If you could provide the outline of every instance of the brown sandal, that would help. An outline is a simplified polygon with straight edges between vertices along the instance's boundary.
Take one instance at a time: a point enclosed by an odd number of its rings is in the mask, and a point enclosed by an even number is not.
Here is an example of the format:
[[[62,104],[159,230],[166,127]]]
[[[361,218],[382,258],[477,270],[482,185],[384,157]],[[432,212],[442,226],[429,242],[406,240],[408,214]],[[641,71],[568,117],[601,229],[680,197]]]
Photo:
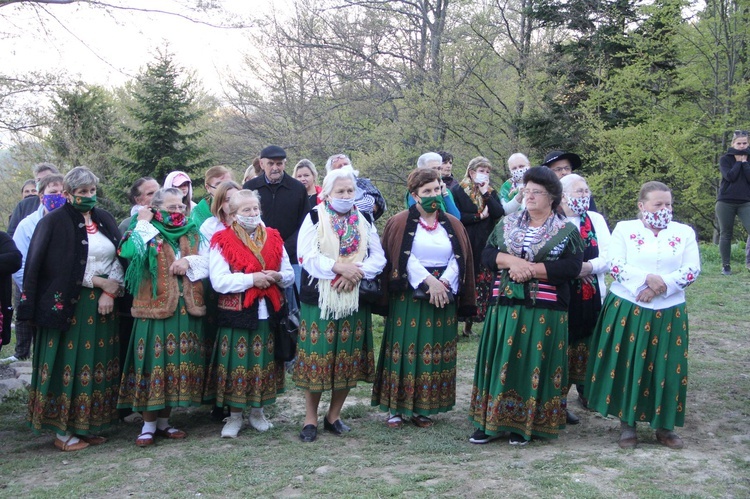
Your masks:
[[[107,438],[99,435],[88,434],[86,435],[76,435],[79,439],[93,446],[102,444],[107,442]]]
[[[137,438],[135,443],[139,447],[145,447],[149,446],[154,445],[155,441],[154,437],[154,433],[150,432],[145,432],[140,434]]]
[[[386,421],[387,426],[390,428],[394,429],[398,429],[402,428],[403,424],[403,419],[401,415],[400,414],[396,414],[389,417]]]
[[[69,443],[72,438],[79,438],[74,435],[72,435],[64,442],[55,437],[54,445],[60,450],[64,452],[69,452],[81,450],[87,448],[90,444],[80,439],[78,442],[71,444]]]
[[[413,415],[411,418],[411,422],[416,426],[422,428],[428,428],[434,425],[432,420],[428,417],[421,415]]]

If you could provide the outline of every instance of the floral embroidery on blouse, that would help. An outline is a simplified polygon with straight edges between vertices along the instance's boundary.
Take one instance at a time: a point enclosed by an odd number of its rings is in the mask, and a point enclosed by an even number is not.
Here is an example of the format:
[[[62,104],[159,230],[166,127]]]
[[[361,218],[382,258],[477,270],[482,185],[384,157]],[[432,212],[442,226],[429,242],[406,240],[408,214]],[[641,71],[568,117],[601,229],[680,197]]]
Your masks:
[[[672,236],[668,239],[668,243],[672,250],[673,254],[676,254],[678,250],[678,247],[681,243],[681,239],[680,237],[675,235],[676,236]]]
[[[679,277],[675,281],[678,286],[682,289],[686,288],[695,281],[697,277],[700,272],[699,269],[695,269],[688,267],[681,272]]]
[[[635,247],[639,252],[641,248],[645,243],[643,236],[640,234],[632,233],[630,236],[630,240],[635,242]]]
[[[62,292],[55,292],[54,295],[54,300],[55,302],[52,308],[53,311],[56,311],[63,310],[63,305]]]

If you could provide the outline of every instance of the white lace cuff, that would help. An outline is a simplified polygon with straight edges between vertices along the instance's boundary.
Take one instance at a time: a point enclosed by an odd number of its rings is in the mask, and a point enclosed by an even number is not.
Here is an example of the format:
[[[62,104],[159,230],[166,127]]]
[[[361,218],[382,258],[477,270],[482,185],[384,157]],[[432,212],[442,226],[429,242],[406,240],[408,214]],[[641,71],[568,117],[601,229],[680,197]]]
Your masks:
[[[189,267],[186,273],[186,275],[191,282],[194,282],[203,279],[208,278],[209,274],[209,259],[207,254],[205,255],[191,255],[184,257],[188,261]]]

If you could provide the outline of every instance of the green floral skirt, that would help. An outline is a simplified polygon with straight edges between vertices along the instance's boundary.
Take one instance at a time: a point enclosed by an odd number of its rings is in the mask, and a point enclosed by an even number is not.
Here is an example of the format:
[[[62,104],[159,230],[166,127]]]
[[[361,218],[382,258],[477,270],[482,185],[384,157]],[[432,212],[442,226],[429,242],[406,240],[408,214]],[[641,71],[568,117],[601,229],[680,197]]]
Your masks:
[[[584,392],[589,401],[589,407],[603,415],[613,415],[633,426],[636,422],[649,422],[652,428],[673,430],[675,426],[683,426],[688,378],[688,316],[685,303],[662,310],[644,308],[610,293],[606,300],[592,339],[586,386]]]
[[[202,402],[206,365],[206,351],[202,333],[202,318],[189,315],[186,310],[184,300],[181,296],[175,314],[171,317],[164,319],[135,319],[132,333],[121,381],[118,408],[131,408],[135,411],[156,411],[169,407],[199,406]]]
[[[217,406],[228,406],[242,409],[251,407],[257,408],[274,403],[277,395],[284,392],[285,375],[283,362],[277,362],[274,357],[274,337],[267,320],[260,320],[258,329],[253,331],[247,329],[223,327],[219,328],[206,387],[205,400],[214,400]]]
[[[34,344],[33,368],[28,407],[28,425],[37,433],[43,429],[50,429],[60,434],[67,432],[84,435],[99,432],[118,420],[117,398],[120,376],[118,322],[117,311],[103,316],[97,312],[101,289],[82,288],[79,296],[71,326],[67,331],[40,327],[37,332]]]
[[[391,297],[377,368],[371,403],[385,411],[407,416],[435,414],[451,410],[455,404],[456,390],[456,356],[457,320],[455,303],[441,309],[431,305],[428,301],[412,299],[412,291],[408,290]]]
[[[567,370],[567,326],[568,312],[537,308],[527,308],[522,305],[494,305],[489,308],[478,350],[472,390],[469,418],[476,426],[490,436],[506,431],[523,435],[528,441],[533,436],[548,438],[557,438],[559,432],[565,425],[568,387]]]
[[[360,304],[359,310],[346,318],[335,320],[324,320],[320,318],[320,308],[302,302],[300,311],[301,315],[297,347],[297,355],[293,378],[297,387],[314,392],[349,389],[355,387],[358,381],[372,382],[374,378],[374,361],[371,314],[369,304]]]
[[[576,340],[568,345],[568,376],[570,384],[585,384],[587,363],[588,365],[589,351],[591,340],[591,336]]]

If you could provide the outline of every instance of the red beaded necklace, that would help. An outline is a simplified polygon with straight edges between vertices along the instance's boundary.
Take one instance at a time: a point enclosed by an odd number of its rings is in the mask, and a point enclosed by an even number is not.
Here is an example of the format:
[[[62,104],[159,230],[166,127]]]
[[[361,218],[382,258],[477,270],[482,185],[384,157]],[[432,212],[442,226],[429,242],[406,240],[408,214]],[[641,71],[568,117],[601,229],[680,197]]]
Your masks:
[[[88,234],[94,234],[98,232],[98,225],[94,222],[92,221],[90,225],[85,225],[86,230]]]
[[[437,217],[436,217],[433,225],[431,226],[427,225],[427,223],[423,221],[422,217],[419,218],[419,223],[422,228],[429,232],[433,231],[437,228],[439,221]]]

